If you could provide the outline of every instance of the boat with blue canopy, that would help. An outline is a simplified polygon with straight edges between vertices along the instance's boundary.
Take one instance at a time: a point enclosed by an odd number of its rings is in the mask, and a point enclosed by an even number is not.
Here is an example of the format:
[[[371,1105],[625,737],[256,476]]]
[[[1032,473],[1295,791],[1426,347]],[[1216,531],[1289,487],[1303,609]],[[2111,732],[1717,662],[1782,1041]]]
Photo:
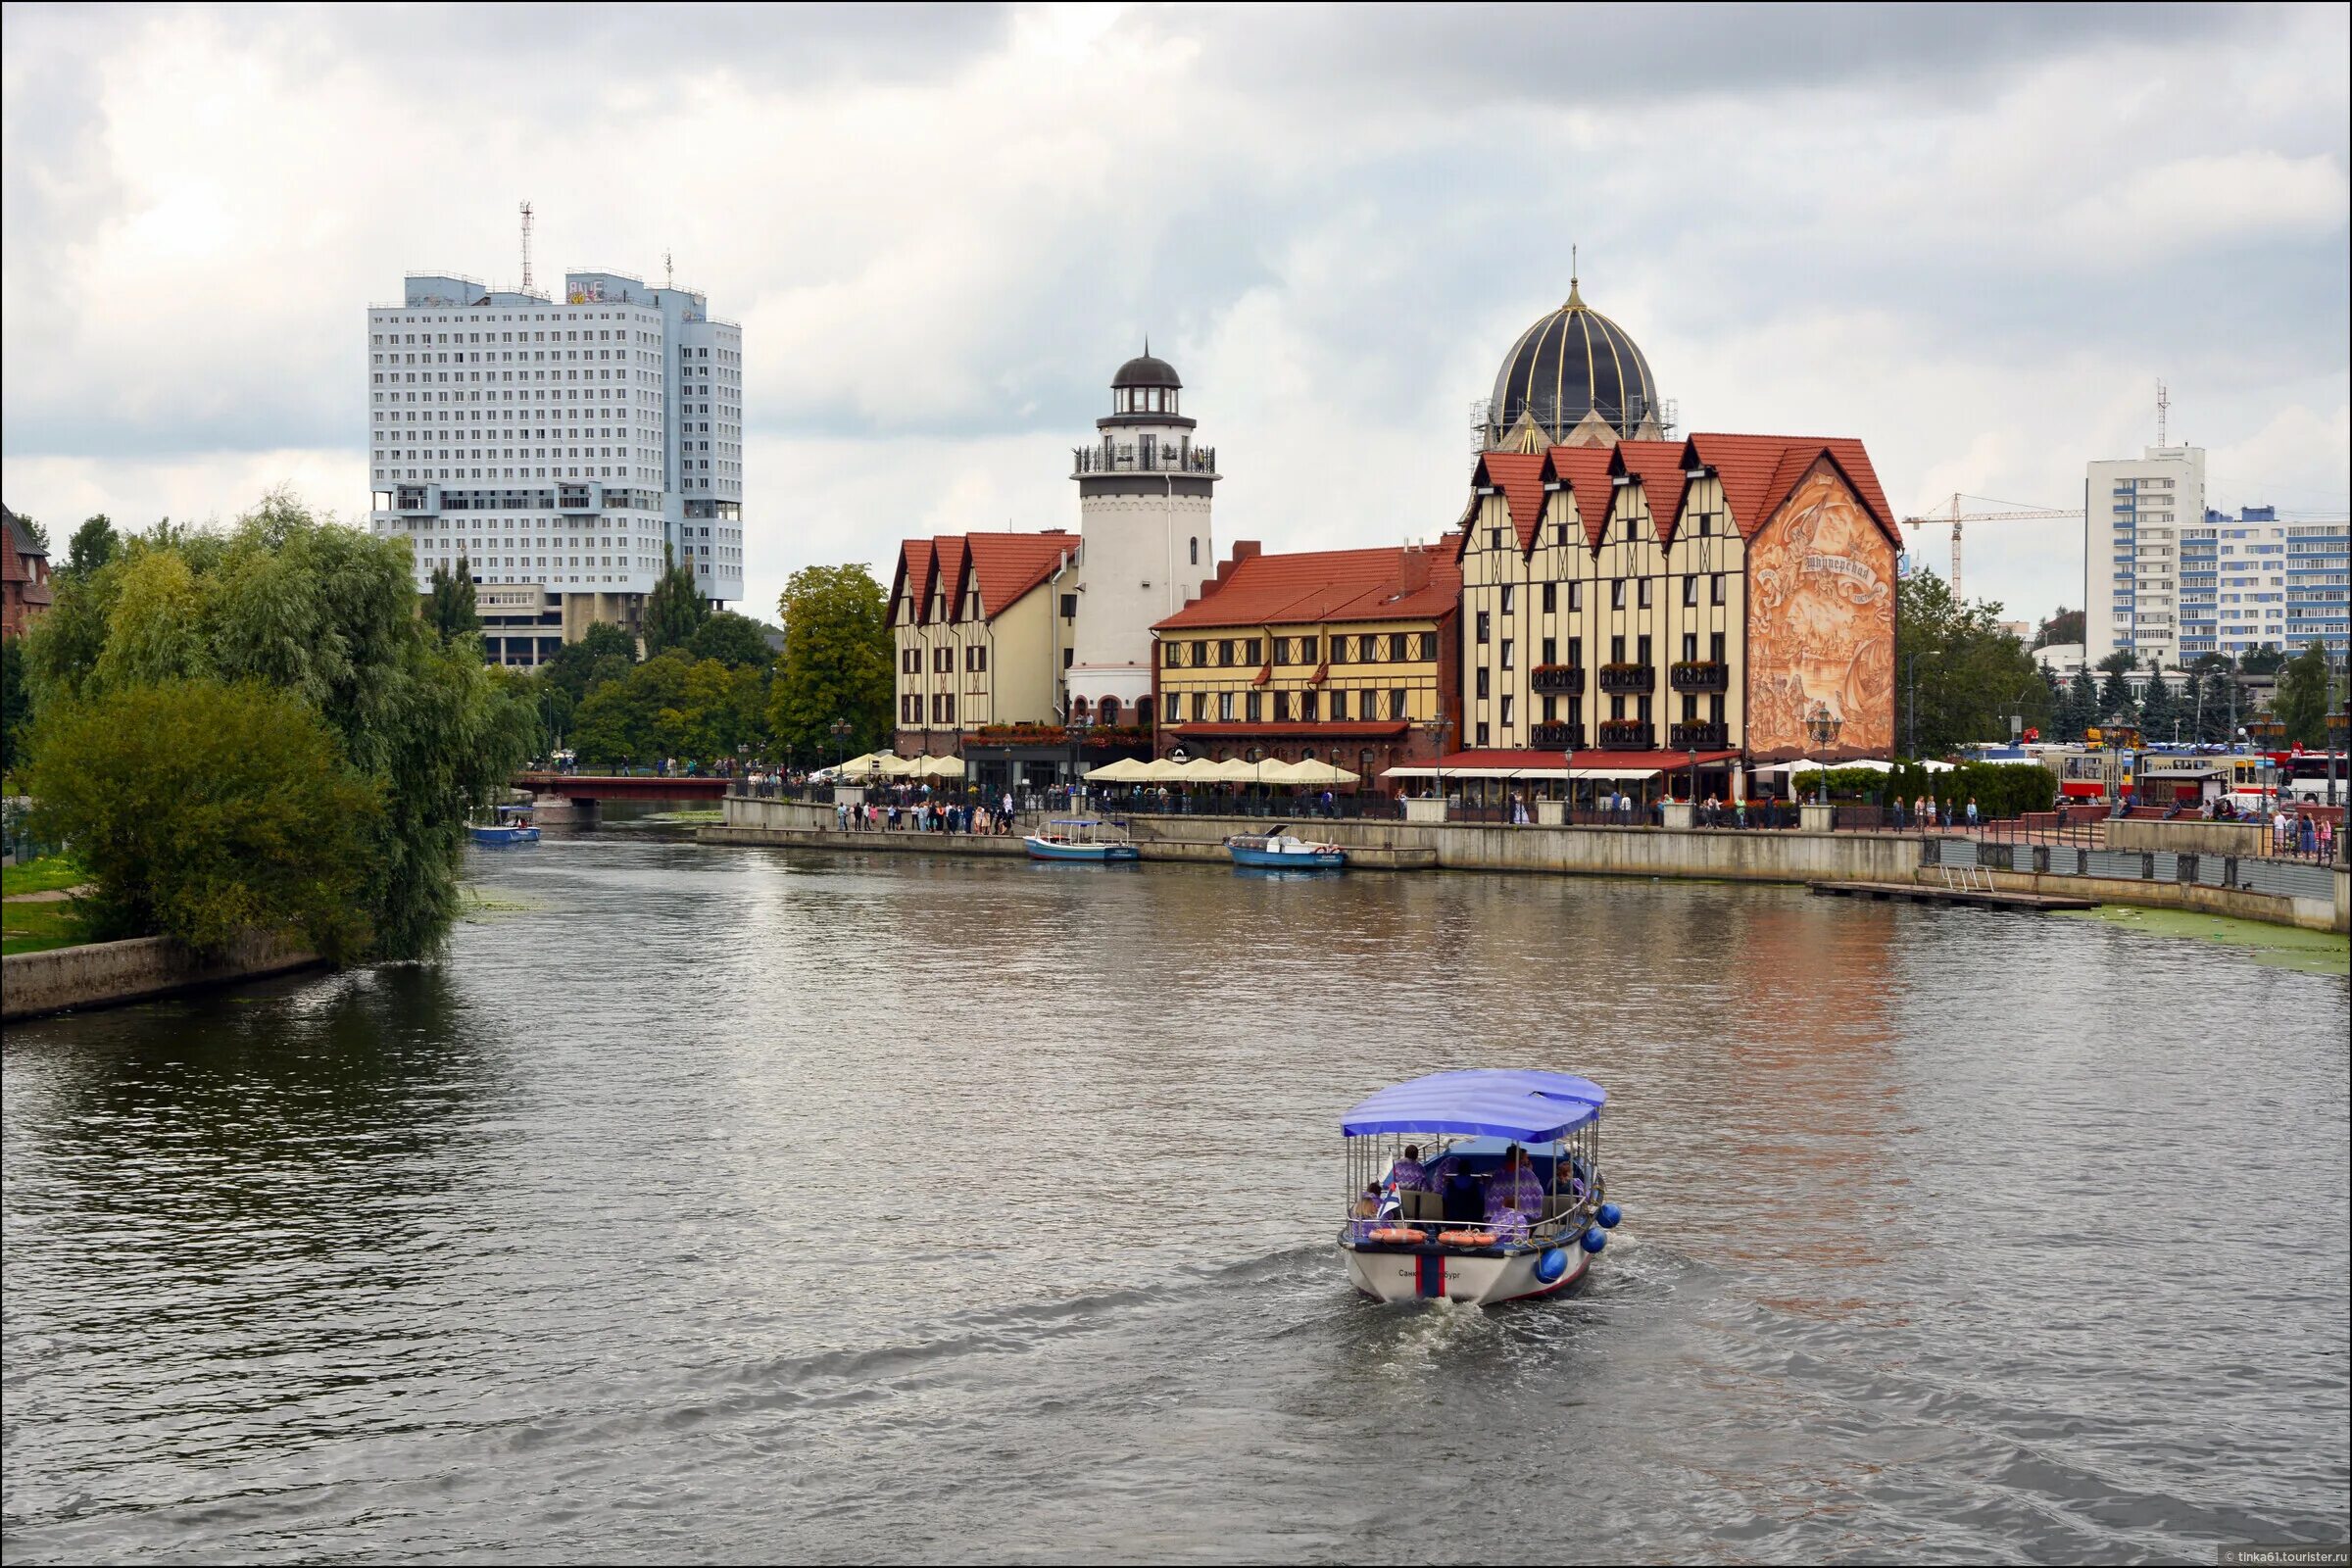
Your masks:
[[[1080,863],[1111,863],[1140,861],[1140,851],[1114,826],[1094,818],[1050,819],[1044,832],[1025,836],[1026,853],[1033,859]]]
[[[1607,1093],[1588,1078],[1530,1070],[1475,1069],[1437,1073],[1382,1089],[1343,1115],[1349,1202],[1340,1240],[1351,1284],[1380,1300],[1441,1299],[1481,1304],[1563,1293],[1582,1285],[1621,1217],[1599,1169],[1599,1123]]]

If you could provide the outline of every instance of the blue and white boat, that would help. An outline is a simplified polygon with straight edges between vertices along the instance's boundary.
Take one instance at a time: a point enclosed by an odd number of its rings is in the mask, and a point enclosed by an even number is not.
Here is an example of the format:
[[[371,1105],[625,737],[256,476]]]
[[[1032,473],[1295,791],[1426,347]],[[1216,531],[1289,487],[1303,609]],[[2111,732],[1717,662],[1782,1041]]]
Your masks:
[[[1574,1290],[1584,1282],[1622,1214],[1607,1199],[1599,1162],[1599,1118],[1608,1096],[1600,1086],[1575,1075],[1528,1070],[1464,1070],[1434,1074],[1383,1089],[1349,1109],[1342,1120],[1351,1198],[1340,1241],[1351,1284],[1384,1302],[1424,1298],[1485,1304]],[[1489,1200],[1498,1184],[1522,1195],[1508,1215]]]
[[[469,823],[469,832],[474,842],[487,846],[506,846],[538,842],[541,833],[529,818],[527,807],[504,806],[497,808],[498,821],[490,824]]]
[[[1299,870],[1336,870],[1345,868],[1348,855],[1341,845],[1304,841],[1285,832],[1270,834],[1235,834],[1224,841],[1236,866]]]
[[[1118,829],[1096,818],[1050,819],[1045,832],[1024,836],[1028,858],[1042,860],[1080,863],[1115,863],[1140,861],[1140,852]]]

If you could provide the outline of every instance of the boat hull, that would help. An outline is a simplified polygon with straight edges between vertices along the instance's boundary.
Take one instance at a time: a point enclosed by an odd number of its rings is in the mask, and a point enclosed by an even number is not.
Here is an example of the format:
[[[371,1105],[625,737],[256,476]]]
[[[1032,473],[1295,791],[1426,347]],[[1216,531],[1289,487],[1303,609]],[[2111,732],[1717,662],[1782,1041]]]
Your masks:
[[[537,827],[495,827],[474,826],[469,829],[474,842],[488,846],[506,846],[537,842],[540,836]]]
[[[1346,855],[1344,851],[1286,854],[1233,845],[1228,849],[1235,865],[1255,868],[1300,870],[1336,870],[1345,868]]]
[[[1028,837],[1025,841],[1027,855],[1034,859],[1072,863],[1122,863],[1140,861],[1140,852],[1135,846],[1126,844],[1057,844]]]
[[[1480,1305],[1566,1292],[1583,1284],[1593,1258],[1573,1243],[1562,1249],[1537,1250],[1501,1254],[1425,1250],[1360,1250],[1343,1245],[1350,1282],[1362,1293],[1384,1301],[1438,1299]],[[1565,1254],[1565,1262],[1555,1278],[1544,1280],[1541,1264],[1548,1250]]]

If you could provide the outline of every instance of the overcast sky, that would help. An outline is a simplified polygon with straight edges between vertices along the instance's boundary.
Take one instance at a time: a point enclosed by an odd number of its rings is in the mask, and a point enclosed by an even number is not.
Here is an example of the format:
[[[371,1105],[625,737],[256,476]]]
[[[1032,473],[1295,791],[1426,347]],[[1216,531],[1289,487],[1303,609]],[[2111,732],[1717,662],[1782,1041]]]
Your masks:
[[[1844,435],[1864,439],[1897,507],[1921,509],[1953,492],[2080,507],[2084,464],[2155,441],[2155,379],[2170,381],[2172,438],[2206,445],[2215,502],[2341,513],[2351,498],[2346,7],[1457,9],[576,8],[469,7],[5,10],[4,485],[7,504],[60,529],[100,509],[122,522],[232,516],[279,481],[346,517],[366,514],[365,306],[399,299],[405,270],[517,278],[516,202],[535,202],[540,280],[579,265],[678,279],[746,330],[748,610],[767,617],[792,568],[860,559],[884,574],[905,533],[1077,525],[1067,456],[1106,407],[1108,375],[1150,333],[1221,459],[1216,534],[1283,550],[1428,538],[1460,514],[1471,450],[1469,412],[1518,332],[1564,297],[1577,243],[1585,297],[1642,344],[1685,429]],[[2020,522],[1974,529],[1965,586],[2025,615],[2081,603],[2081,525]]]

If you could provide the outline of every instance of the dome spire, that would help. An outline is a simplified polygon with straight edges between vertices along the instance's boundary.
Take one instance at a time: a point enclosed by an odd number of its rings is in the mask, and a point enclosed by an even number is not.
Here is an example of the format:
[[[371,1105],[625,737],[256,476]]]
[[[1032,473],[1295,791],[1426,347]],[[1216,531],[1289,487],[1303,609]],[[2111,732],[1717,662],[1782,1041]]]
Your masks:
[[[1571,288],[1563,309],[1571,310],[1586,309],[1580,293],[1578,271],[1578,246],[1572,242],[1572,268]]]

